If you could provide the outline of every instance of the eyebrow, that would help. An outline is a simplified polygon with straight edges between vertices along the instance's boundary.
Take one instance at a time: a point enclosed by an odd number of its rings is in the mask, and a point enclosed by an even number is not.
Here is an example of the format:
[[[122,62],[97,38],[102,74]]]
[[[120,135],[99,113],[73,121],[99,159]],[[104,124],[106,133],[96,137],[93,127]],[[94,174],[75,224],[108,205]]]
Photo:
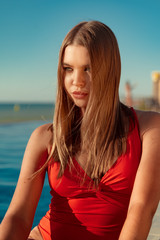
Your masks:
[[[65,66],[63,65],[68,66],[73,66],[67,63],[62,62],[62,66]]]
[[[67,66],[71,67],[73,66],[67,63],[63,62],[62,61],[62,66]],[[82,68],[85,67],[90,67],[90,65],[89,64],[85,64],[81,66]]]

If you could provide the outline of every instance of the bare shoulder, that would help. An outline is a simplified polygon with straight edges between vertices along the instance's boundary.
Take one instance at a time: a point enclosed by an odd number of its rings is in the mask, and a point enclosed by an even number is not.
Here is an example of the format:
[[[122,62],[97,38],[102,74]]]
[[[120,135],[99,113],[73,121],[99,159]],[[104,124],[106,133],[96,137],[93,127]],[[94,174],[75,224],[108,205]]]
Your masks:
[[[52,129],[52,123],[49,123],[42,125],[36,128],[33,132],[33,134],[37,135],[38,136],[51,137],[52,135],[53,130]]]
[[[136,110],[137,117],[139,122],[140,135],[143,140],[143,138],[144,136],[150,134],[148,133],[155,132],[156,133],[160,132],[160,113],[151,111],[144,111]]]
[[[53,129],[52,125],[53,125],[52,123],[48,123],[43,125],[42,125],[36,128],[31,135],[30,140],[28,141],[30,141],[34,144],[38,144],[40,146],[44,149],[48,149],[48,151],[49,151],[51,144],[52,146],[53,134]]]
[[[141,158],[135,181],[132,197],[131,204],[142,202],[146,210],[154,213],[156,209],[159,202],[160,196],[160,190],[159,186],[160,182],[160,114],[156,112],[146,111],[139,111],[135,110],[138,118],[142,145],[142,151]]]
[[[27,144],[24,155],[22,165],[23,172],[26,172],[25,168],[26,169],[30,169],[30,173],[27,172],[27,174],[32,174],[37,169],[38,169],[45,163],[49,156],[52,145],[53,137],[52,138],[53,132],[52,124],[45,124],[41,126],[40,126],[33,131]]]

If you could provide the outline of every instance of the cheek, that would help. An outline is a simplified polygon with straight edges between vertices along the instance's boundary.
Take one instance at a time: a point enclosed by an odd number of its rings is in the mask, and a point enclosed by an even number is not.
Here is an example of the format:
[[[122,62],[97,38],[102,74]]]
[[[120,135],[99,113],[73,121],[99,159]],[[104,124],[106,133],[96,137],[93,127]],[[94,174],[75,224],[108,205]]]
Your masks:
[[[72,79],[70,75],[71,74],[66,74],[66,76],[64,76],[64,86],[68,93],[71,89],[72,85],[72,80],[70,79]]]

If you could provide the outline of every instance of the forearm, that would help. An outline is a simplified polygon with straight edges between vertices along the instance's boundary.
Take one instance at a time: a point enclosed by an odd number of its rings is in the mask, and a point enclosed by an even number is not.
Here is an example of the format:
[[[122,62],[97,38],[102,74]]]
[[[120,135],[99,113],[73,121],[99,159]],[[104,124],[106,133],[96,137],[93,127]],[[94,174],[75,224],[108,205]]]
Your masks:
[[[146,240],[152,223],[153,214],[152,213],[147,210],[149,209],[142,207],[144,206],[135,206],[137,207],[132,207],[129,211],[125,222],[120,235],[119,240]]]
[[[31,227],[21,218],[14,216],[8,215],[7,214],[0,225],[0,240],[18,240],[16,239],[26,240],[29,234]]]

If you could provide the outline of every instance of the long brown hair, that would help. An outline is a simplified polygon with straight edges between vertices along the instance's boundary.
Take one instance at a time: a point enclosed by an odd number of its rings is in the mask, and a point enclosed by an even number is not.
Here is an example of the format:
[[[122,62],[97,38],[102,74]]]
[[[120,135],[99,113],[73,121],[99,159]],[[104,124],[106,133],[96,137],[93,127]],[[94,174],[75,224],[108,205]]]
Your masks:
[[[54,161],[60,161],[60,166],[59,176],[63,175],[65,168],[68,163],[72,164],[72,159],[78,151],[87,152],[86,166],[86,172],[90,167],[91,177],[95,182],[97,184],[108,169],[118,157],[125,152],[127,135],[126,119],[124,116],[130,115],[130,110],[121,103],[119,99],[119,86],[121,71],[121,62],[118,44],[115,36],[109,27],[102,23],[97,21],[91,21],[87,22],[82,22],[75,26],[66,36],[62,44],[59,55],[58,72],[58,86],[53,125],[53,145],[51,155],[54,159]],[[64,86],[64,74],[62,65],[63,61],[64,52],[67,46],[72,44],[76,44],[86,47],[90,56],[92,80],[89,99],[84,116],[82,118],[80,109],[75,105],[66,92]]]

